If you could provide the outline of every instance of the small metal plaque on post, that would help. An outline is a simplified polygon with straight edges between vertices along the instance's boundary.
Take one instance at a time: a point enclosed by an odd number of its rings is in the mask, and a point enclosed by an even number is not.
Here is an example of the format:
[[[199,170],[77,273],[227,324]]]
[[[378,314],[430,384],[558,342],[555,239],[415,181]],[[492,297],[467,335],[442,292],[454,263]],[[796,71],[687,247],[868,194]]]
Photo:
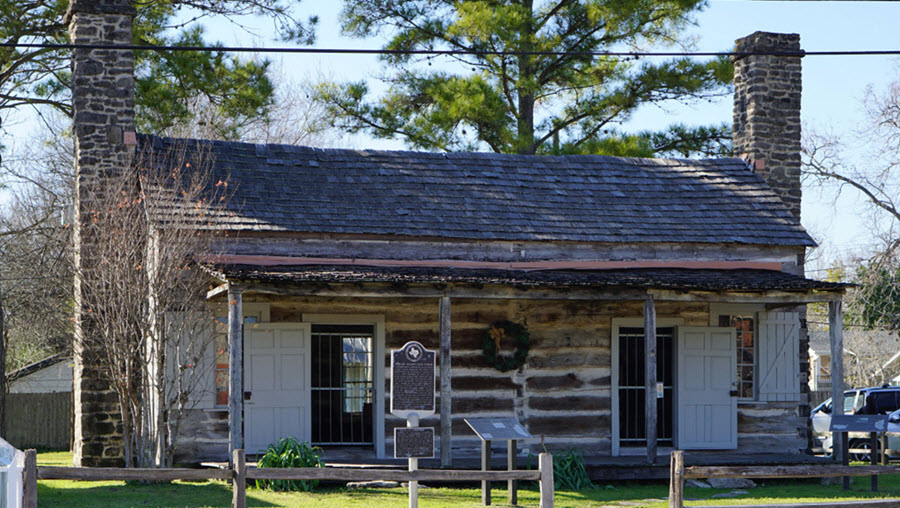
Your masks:
[[[394,428],[394,458],[434,458],[434,427],[406,427],[406,428]]]
[[[534,439],[532,435],[520,424],[516,418],[492,418],[468,419],[464,420],[482,440],[517,440]]]
[[[522,426],[516,418],[482,418],[480,419],[468,419],[464,420],[482,441],[482,471],[490,470],[491,456],[491,444],[493,440],[507,441],[507,467],[510,472],[515,469],[517,461],[517,440],[534,439],[532,435]],[[508,503],[513,506],[517,505],[517,480],[508,480]],[[482,505],[487,506],[491,504],[491,481],[482,481]]]
[[[430,351],[417,341],[409,341],[399,350],[391,350],[391,374],[390,413],[401,418],[406,418],[411,414],[416,413],[420,418],[435,414],[435,351]]]

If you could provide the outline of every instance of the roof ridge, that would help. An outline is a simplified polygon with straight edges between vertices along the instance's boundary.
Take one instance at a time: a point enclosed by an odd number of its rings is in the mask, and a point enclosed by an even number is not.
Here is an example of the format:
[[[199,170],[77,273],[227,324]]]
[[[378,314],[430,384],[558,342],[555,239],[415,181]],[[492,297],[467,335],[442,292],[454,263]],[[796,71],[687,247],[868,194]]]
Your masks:
[[[546,160],[578,160],[582,158],[615,162],[635,163],[639,161],[645,163],[675,162],[687,165],[706,165],[724,162],[739,163],[750,169],[746,161],[737,157],[725,157],[694,159],[671,157],[635,157],[595,154],[564,154],[560,155],[542,154],[512,154],[482,151],[436,152],[409,150],[400,150],[369,148],[333,148],[281,143],[259,143],[243,141],[163,136],[153,134],[137,133],[139,145],[141,138],[161,142],[173,142],[202,143],[214,145],[228,145],[254,147],[270,147],[288,150],[300,148],[323,153],[335,152],[340,153],[352,153],[370,155],[399,155],[408,154],[420,156],[443,157],[447,158],[467,156],[507,159],[511,161],[521,158],[540,158]]]

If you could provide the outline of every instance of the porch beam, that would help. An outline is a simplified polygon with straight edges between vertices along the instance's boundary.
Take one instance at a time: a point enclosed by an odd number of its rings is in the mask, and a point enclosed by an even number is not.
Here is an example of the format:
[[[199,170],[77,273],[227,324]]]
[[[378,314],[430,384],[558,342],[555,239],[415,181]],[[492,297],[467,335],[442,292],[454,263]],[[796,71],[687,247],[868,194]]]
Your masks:
[[[829,302],[829,332],[831,351],[832,415],[844,415],[843,398],[844,385],[843,358],[842,302],[842,301]],[[833,457],[841,462],[845,456],[844,438],[847,434],[835,432],[832,439],[833,447]]]
[[[798,304],[796,305],[811,303],[840,301],[843,295],[843,291],[827,292],[806,292],[768,291],[759,293],[745,292],[723,292],[689,291],[651,289],[646,292],[652,295],[658,301],[696,302],[715,303]]]
[[[451,301],[449,296],[440,297],[439,310],[440,360],[440,444],[440,454],[441,466],[445,468],[452,466],[451,450],[452,426],[451,404],[452,400],[451,383]]]
[[[623,289],[595,288],[571,286],[561,287],[464,284],[436,284],[376,283],[343,283],[313,282],[297,284],[288,282],[282,283],[272,283],[236,280],[231,280],[229,284],[240,284],[245,293],[253,293],[283,296],[309,296],[375,298],[458,298],[491,299],[575,300],[643,301],[649,293],[657,301],[720,303],[799,304],[834,301],[842,299],[842,291],[802,292],[773,291],[753,292],[682,291],[674,290],[629,288]],[[208,293],[209,299],[223,293],[217,287]]]
[[[226,294],[228,291],[229,283],[224,283],[207,292],[206,296],[207,300],[212,299],[216,297],[221,294]]]
[[[228,336],[229,358],[229,454],[229,458],[233,457],[233,451],[244,448],[243,429],[243,381],[242,377],[243,365],[243,340],[242,289],[228,284],[227,292],[228,298]]]
[[[240,284],[245,293],[254,293],[284,296],[315,296],[338,297],[379,298],[442,298],[505,299],[562,300],[642,301],[646,297],[647,291],[638,289],[600,290],[577,287],[567,287],[551,288],[535,286],[526,287],[474,285],[466,286],[450,284],[417,285],[402,283],[335,283],[313,282],[301,285],[295,285],[288,283],[260,283],[249,281],[232,281]]]
[[[645,348],[645,414],[647,446],[646,451],[648,464],[655,464],[657,452],[657,402],[656,396],[657,373],[657,357],[656,314],[654,300],[652,295],[647,295],[643,309]]]

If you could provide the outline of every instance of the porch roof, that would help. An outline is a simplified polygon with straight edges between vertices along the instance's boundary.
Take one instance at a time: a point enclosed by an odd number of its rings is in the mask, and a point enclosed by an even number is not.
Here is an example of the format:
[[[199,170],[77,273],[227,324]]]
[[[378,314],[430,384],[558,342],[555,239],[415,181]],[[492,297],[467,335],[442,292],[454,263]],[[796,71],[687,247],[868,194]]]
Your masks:
[[[214,276],[225,282],[240,282],[282,284],[323,283],[352,283],[450,284],[497,285],[519,287],[629,289],[692,291],[715,291],[764,292],[773,291],[806,293],[815,291],[842,292],[848,284],[814,280],[780,271],[759,269],[715,269],[647,268],[594,270],[532,270],[474,269],[439,267],[385,267],[317,265],[298,265],[264,266],[229,264],[208,267]]]

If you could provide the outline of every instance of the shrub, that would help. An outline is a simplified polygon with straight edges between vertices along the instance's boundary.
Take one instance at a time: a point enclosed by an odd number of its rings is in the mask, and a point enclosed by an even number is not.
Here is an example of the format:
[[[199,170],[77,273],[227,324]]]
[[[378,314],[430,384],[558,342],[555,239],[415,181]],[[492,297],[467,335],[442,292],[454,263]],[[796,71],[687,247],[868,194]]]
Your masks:
[[[583,460],[581,453],[574,448],[562,452],[553,453],[554,489],[579,490],[593,487]],[[531,462],[532,458],[537,459],[535,455],[529,454],[526,468],[531,469]]]
[[[593,486],[586,469],[582,455],[576,449],[572,448],[566,452],[559,452],[553,456],[554,482],[554,489],[582,490]]]
[[[295,437],[283,438],[268,446],[266,453],[258,460],[258,468],[289,468],[312,467],[326,467],[321,457],[322,448],[312,446],[307,442],[300,442]],[[277,491],[301,491],[310,492],[318,485],[318,480],[256,480],[256,487]]]

